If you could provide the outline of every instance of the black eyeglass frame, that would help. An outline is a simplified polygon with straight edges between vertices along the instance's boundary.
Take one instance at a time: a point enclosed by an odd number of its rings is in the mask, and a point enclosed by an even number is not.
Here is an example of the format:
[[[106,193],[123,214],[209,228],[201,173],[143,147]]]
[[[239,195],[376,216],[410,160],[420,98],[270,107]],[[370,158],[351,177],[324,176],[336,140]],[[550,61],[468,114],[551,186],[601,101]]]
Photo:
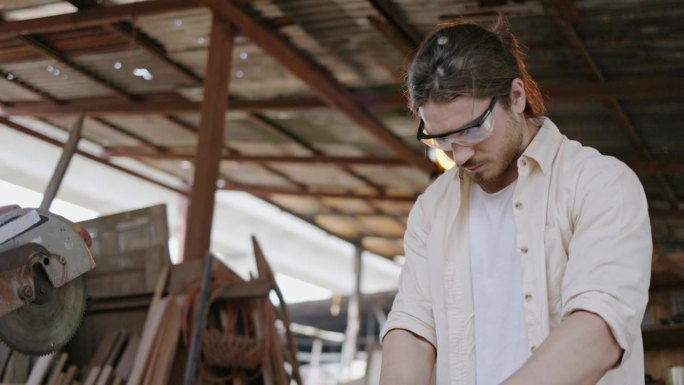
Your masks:
[[[416,136],[418,140],[433,139],[444,138],[464,131],[468,129],[476,127],[481,126],[492,112],[496,104],[497,97],[493,97],[487,109],[477,118],[463,126],[457,129],[443,133],[434,135],[424,133],[424,123],[421,117],[418,127]]]

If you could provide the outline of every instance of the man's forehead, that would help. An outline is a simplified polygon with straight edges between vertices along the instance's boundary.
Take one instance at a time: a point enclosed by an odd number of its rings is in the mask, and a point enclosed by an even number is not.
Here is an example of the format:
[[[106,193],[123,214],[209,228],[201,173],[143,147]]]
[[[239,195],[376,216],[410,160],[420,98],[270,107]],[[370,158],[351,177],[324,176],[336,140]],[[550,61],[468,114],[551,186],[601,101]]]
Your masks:
[[[466,95],[462,95],[450,101],[441,102],[437,101],[429,100],[419,107],[418,112],[423,120],[433,118],[440,119],[442,115],[459,115],[466,118],[470,117],[474,114],[476,116],[482,113],[480,105],[485,105],[488,103],[488,99],[481,99]]]

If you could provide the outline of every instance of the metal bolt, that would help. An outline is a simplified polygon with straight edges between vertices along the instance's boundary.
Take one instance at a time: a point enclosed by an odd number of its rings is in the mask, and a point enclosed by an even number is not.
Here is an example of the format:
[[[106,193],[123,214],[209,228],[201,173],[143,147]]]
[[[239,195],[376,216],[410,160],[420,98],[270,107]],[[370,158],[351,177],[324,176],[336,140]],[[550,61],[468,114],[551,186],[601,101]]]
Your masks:
[[[27,285],[22,287],[21,287],[19,291],[19,295],[21,299],[26,300],[32,299],[34,296],[34,291],[32,287]]]
[[[59,259],[59,263],[63,265],[66,265],[67,262],[65,257],[64,256],[60,256]]]

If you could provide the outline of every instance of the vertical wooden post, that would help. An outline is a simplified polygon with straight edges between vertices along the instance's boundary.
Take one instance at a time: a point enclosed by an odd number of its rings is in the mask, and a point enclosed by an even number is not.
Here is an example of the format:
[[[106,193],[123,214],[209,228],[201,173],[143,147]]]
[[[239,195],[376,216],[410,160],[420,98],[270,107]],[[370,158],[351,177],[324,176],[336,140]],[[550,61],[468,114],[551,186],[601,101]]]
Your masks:
[[[228,104],[228,83],[230,78],[232,53],[235,30],[230,24],[221,20],[214,15],[212,23],[209,51],[204,86],[204,93],[201,111],[201,118],[195,166],[194,181],[190,199],[190,203],[186,231],[183,261],[204,258],[209,248],[217,179],[218,179],[221,150],[224,145],[224,133],[225,115]]]
[[[340,366],[341,370],[339,379],[343,381],[349,381],[351,373],[351,367],[356,353],[358,336],[360,328],[360,313],[361,289],[362,261],[363,248],[359,243],[355,248],[354,267],[354,292],[349,296],[347,319],[347,326],[345,334],[345,340],[342,347],[342,356]]]

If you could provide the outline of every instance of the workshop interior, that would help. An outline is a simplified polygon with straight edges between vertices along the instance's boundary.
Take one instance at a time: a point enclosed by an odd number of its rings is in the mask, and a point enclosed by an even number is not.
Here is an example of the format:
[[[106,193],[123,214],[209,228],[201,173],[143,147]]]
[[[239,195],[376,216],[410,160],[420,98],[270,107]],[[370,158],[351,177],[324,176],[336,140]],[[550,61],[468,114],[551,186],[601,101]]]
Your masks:
[[[648,200],[654,250],[648,306],[642,324],[647,384],[682,384],[684,375],[684,130],[684,51],[684,0],[637,0],[1,0],[0,11],[0,383],[40,385],[265,384],[379,384],[382,346],[378,336],[393,302],[404,257],[403,238],[411,206],[432,181],[455,165],[448,155],[416,141],[417,118],[408,106],[404,86],[406,68],[421,41],[437,24],[462,18],[489,25],[504,15],[526,52],[527,71],[538,81],[548,105],[548,114],[566,136],[625,162],[638,176]]]

